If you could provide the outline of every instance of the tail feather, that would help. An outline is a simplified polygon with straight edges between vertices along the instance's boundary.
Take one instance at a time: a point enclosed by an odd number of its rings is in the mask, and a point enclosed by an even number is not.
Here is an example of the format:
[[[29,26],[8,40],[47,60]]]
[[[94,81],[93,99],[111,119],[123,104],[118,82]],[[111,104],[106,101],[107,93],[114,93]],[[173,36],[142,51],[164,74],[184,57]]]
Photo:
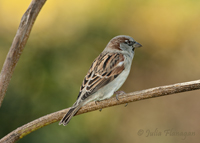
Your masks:
[[[62,119],[59,124],[59,125],[63,124],[64,126],[68,124],[71,119],[79,110],[79,109],[83,106],[79,105],[75,107],[71,107],[69,111],[67,113]]]

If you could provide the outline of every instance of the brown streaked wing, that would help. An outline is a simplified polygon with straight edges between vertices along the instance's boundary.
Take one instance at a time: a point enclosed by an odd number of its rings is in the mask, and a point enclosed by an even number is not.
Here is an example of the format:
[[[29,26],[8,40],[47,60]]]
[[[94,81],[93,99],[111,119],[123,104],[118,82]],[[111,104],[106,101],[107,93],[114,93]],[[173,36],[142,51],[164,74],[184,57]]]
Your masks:
[[[83,82],[82,88],[87,90],[87,92],[83,95],[81,97],[82,100],[86,99],[87,97],[93,94],[106,85],[115,79],[124,69],[124,64],[117,65],[119,64],[119,63],[124,61],[124,57],[122,54],[116,53],[101,53],[93,63],[84,80]],[[91,72],[95,72],[93,74],[93,76],[87,76],[87,75],[91,75]],[[84,82],[86,79],[87,81],[88,82]]]

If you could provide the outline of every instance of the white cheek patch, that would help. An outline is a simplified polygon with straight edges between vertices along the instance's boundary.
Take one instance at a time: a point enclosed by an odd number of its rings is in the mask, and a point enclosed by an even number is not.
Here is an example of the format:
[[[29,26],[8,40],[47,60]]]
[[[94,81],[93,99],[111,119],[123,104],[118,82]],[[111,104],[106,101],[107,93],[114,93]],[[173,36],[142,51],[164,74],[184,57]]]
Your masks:
[[[116,65],[118,66],[122,66],[124,62],[122,62],[124,61],[120,62]]]

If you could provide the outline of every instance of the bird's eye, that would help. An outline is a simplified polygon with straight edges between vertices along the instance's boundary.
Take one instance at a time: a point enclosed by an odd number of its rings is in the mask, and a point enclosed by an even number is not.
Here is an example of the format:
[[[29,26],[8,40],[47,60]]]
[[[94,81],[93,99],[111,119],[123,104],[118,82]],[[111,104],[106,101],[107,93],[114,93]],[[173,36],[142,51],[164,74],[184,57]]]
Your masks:
[[[124,43],[127,44],[130,42],[127,40],[126,39]]]
[[[134,41],[125,40],[125,42],[124,43],[129,45],[130,46],[131,46],[136,42]]]

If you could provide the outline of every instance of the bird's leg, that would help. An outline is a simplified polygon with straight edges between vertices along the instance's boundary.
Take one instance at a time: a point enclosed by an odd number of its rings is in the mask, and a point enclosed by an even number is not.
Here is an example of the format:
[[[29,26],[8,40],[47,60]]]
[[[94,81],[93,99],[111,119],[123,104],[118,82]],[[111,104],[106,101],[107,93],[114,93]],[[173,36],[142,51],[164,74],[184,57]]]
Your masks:
[[[97,102],[100,102],[100,100],[96,100],[95,103],[97,106]],[[102,110],[103,109],[99,109],[100,113]]]
[[[118,96],[125,94],[127,94],[123,91],[117,91],[113,93],[116,94],[116,98],[119,102]],[[125,105],[125,108],[128,104],[127,102]]]
[[[119,102],[118,96],[125,94],[127,94],[123,91],[115,91],[114,94],[116,94],[116,98]]]
[[[101,101],[99,101],[95,101],[96,106],[98,104],[96,103]]]

